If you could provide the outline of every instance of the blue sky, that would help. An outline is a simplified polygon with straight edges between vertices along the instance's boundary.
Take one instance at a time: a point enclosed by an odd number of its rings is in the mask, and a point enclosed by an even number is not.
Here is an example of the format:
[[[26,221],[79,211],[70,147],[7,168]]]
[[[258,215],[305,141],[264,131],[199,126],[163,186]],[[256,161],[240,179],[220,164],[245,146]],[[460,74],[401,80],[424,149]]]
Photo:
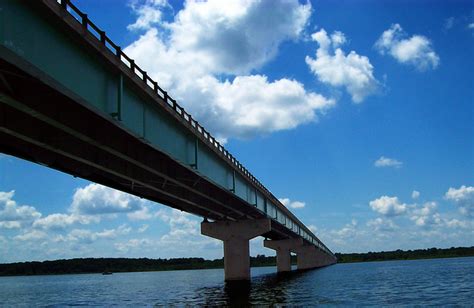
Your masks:
[[[214,134],[244,165],[300,218],[335,252],[355,252],[474,245],[474,24],[474,1],[281,1],[213,1],[196,3],[160,0],[147,1],[75,0],[76,4],[98,24],[188,110]],[[198,218],[37,165],[4,155],[0,155],[0,262],[81,257],[179,257],[183,256],[222,257],[221,242],[200,235]],[[256,239],[251,242],[251,254],[275,254]]]

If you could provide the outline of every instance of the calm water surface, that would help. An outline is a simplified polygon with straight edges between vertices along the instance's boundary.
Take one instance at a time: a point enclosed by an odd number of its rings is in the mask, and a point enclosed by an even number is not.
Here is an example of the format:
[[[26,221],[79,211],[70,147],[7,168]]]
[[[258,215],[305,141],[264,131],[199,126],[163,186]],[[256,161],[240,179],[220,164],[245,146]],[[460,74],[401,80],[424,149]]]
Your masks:
[[[0,277],[0,305],[9,306],[63,306],[67,305],[112,306],[196,305],[228,305],[235,306],[289,304],[305,306],[319,304],[352,305],[431,305],[442,306],[449,305],[474,306],[474,258],[447,259],[339,264],[320,269],[302,272],[294,272],[287,275],[277,275],[273,267],[252,269],[252,283],[245,285],[236,286],[223,283],[223,270],[204,270],[161,272],[119,273],[106,276],[98,274],[47,276]]]

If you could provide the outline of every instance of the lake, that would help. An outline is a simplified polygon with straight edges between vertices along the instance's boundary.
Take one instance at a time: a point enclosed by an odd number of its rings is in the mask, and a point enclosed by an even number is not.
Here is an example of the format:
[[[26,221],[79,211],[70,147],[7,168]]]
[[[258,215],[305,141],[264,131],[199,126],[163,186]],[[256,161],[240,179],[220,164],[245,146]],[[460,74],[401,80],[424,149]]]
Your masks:
[[[319,304],[352,305],[433,305],[438,306],[453,305],[474,306],[474,257],[464,258],[338,264],[324,268],[301,272],[293,272],[286,275],[277,275],[275,267],[252,268],[252,283],[241,285],[224,284],[222,269],[181,271],[124,273],[116,273],[112,275],[91,274],[75,275],[0,277],[0,305],[11,306],[15,305],[34,306],[63,306],[67,305],[106,306],[117,305],[121,306],[188,305],[229,305],[234,306],[291,304],[305,306]]]

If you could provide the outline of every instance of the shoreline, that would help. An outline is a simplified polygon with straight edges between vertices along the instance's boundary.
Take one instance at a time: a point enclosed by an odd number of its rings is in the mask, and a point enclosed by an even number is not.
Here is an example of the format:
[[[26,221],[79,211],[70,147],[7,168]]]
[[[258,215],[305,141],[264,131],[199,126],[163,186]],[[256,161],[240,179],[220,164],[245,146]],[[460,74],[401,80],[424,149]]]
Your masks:
[[[207,260],[200,258],[184,258],[162,259],[136,258],[75,258],[50,261],[37,261],[0,264],[0,277],[24,276],[92,274],[102,274],[103,272],[122,273],[169,271],[223,269],[223,259]],[[458,248],[418,250],[412,251],[399,251],[353,254],[335,254],[340,256],[339,264],[352,263],[383,262],[386,261],[408,261],[434,259],[445,259],[469,257],[474,257],[474,247],[460,247]],[[267,257],[263,255],[259,255],[256,257],[251,257],[251,267],[276,267],[275,256]],[[420,251],[437,252],[437,254],[425,255],[415,254]],[[449,254],[443,254],[454,250],[463,252],[457,254],[453,253]],[[292,265],[296,265],[296,257],[292,255]],[[394,254],[400,254],[399,258],[388,257]]]

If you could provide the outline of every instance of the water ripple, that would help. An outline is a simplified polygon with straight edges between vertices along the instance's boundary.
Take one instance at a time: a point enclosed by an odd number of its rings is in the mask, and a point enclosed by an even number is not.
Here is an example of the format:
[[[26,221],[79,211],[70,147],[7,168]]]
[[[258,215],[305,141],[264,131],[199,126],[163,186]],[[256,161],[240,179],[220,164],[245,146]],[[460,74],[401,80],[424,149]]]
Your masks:
[[[233,307],[260,306],[283,306],[335,305],[414,306],[421,305],[442,306],[451,305],[472,307],[474,302],[474,258],[447,259],[340,264],[316,270],[277,274],[273,267],[252,269],[252,283],[223,284],[223,270],[213,270],[129,273],[118,273],[106,276],[96,274],[80,275],[15,277],[0,277],[0,305],[11,306],[139,306],[229,306]]]

